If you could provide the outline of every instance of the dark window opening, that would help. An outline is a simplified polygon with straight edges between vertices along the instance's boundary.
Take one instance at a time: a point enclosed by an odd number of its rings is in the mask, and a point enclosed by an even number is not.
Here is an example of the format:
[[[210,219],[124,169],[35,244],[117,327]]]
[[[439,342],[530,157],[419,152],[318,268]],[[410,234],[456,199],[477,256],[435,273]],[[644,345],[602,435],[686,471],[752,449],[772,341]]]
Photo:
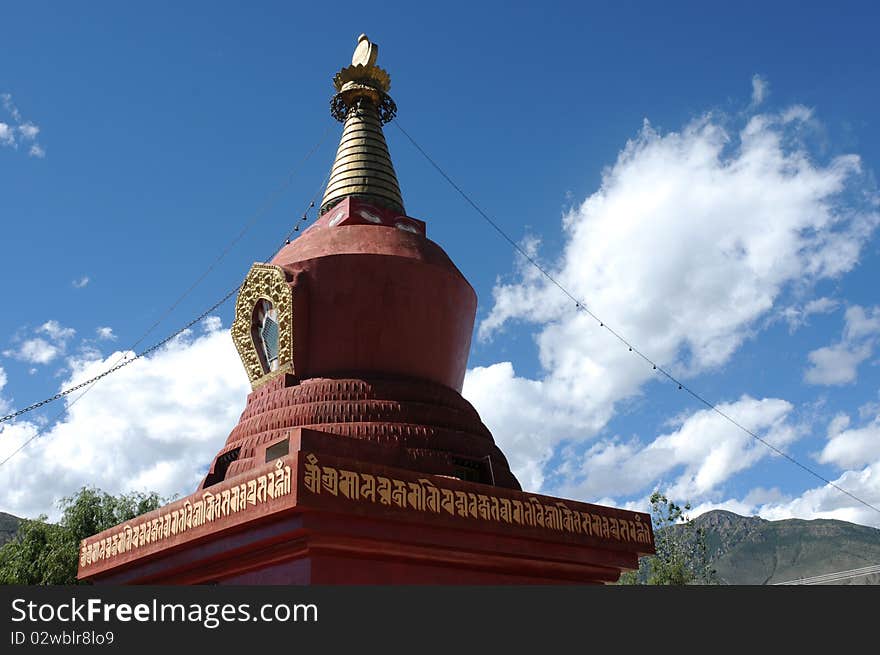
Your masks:
[[[288,454],[289,452],[289,438],[285,438],[285,439],[269,446],[265,452],[265,461],[268,462]]]
[[[474,460],[458,457],[452,457],[453,471],[453,475],[459,479],[466,481],[473,482],[485,483],[487,480],[485,465],[478,460]]]
[[[232,462],[238,459],[240,452],[240,448],[236,448],[219,456],[216,461],[213,472],[210,472],[206,478],[204,486],[206,488],[218,483],[224,480],[228,469]]]

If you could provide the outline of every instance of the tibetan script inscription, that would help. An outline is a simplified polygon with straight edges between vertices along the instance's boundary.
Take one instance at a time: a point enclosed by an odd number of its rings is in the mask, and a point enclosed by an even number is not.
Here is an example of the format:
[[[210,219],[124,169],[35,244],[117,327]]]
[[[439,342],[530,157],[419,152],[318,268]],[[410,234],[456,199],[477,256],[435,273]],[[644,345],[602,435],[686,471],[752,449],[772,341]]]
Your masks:
[[[325,494],[348,499],[434,514],[538,528],[634,543],[652,544],[650,528],[637,513],[631,520],[572,509],[568,504],[558,501],[552,504],[545,504],[535,497],[527,497],[522,500],[444,488],[427,479],[406,481],[319,465],[315,454],[306,454],[304,461],[303,485],[305,489],[314,494]]]
[[[158,517],[132,524],[127,523],[108,536],[90,543],[83,540],[80,555],[80,567],[88,566],[169,538],[206,524],[218,522],[231,515],[246,511],[250,508],[289,494],[291,490],[291,467],[278,458],[274,469],[216,494],[206,490],[194,503],[187,499],[176,509],[162,513]]]

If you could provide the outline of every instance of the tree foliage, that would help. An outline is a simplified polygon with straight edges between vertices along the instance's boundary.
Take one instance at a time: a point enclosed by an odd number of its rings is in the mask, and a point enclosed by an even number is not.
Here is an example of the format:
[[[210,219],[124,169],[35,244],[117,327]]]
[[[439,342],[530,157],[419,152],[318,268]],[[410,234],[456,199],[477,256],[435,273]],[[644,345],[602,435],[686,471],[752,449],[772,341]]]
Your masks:
[[[715,572],[711,567],[705,531],[702,527],[697,527],[686,513],[691,507],[688,502],[682,506],[670,500],[662,492],[656,491],[650,497],[652,522],[654,530],[656,555],[640,558],[638,570],[624,573],[619,580],[619,584],[677,585],[698,584],[716,584]]]
[[[49,584],[79,584],[76,578],[80,544],[83,539],[157,508],[167,501],[154,492],[146,493],[137,492],[113,496],[96,488],[83,487],[75,495],[63,498],[58,504],[63,516],[58,524],[48,523],[45,514],[33,520],[27,519],[23,520],[15,537],[0,549],[0,584],[44,585]]]

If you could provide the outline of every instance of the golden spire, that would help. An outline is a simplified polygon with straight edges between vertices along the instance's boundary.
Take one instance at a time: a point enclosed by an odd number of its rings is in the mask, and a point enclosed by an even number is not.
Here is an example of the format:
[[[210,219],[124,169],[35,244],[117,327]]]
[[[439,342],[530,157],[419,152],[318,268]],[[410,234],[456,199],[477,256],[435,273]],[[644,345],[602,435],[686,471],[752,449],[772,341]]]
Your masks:
[[[381,125],[393,119],[396,113],[396,105],[387,93],[390,88],[390,75],[375,64],[378,54],[378,45],[370,41],[365,34],[361,34],[350,65],[342,69],[334,76],[334,85],[337,91],[331,102],[331,115],[345,125],[319,213],[322,214],[346,197],[357,196],[405,214],[402,198]]]

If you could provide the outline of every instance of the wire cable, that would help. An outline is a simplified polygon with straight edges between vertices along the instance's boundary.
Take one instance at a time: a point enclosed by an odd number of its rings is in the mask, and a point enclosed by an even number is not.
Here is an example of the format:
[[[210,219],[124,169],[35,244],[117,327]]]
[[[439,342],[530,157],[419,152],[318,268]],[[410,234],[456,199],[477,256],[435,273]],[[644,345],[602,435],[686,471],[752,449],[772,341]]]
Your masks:
[[[305,223],[308,218],[308,209],[313,208],[318,197],[323,191],[327,184],[332,173],[332,165],[322,182],[320,184],[311,198],[308,206],[303,213],[302,217],[287,234],[284,241],[279,247],[275,254],[280,251],[281,248],[290,243],[290,240],[294,232],[298,232],[300,228],[300,222]],[[270,259],[275,256],[274,255],[268,259]]]
[[[779,455],[785,458],[811,475],[870,509],[880,514],[880,509],[856,496],[795,459],[741,424],[659,365],[601,319],[581,300],[575,296],[519,244],[508,235],[497,222],[490,217],[428,154],[402,126],[396,118],[393,123],[435,169],[491,227],[537,270],[575,304],[576,310],[586,313],[632,352],[640,357],[657,371],[701,403]]]
[[[129,350],[136,350],[137,346],[197,287],[230,252],[260,218],[272,208],[283,193],[288,189],[299,172],[324,142],[334,125],[330,123],[317,142],[288,174],[283,182],[276,190],[272,192],[249,218],[239,233],[229,242],[218,256],[196,280],[190,286],[135,343]]]
[[[273,191],[250,217],[240,231],[202,273],[127,350],[135,351],[151,332],[167,318],[180,304],[216,267],[264,214],[272,208],[277,200],[292,183],[296,175],[325,141],[334,124],[330,124],[321,136],[319,140],[304,157],[289,173],[280,187]],[[205,318],[207,314],[202,316],[132,359],[125,359],[125,355],[119,357],[110,368],[97,376],[40,401],[1,417],[0,424],[10,420],[67,396],[77,390],[93,383],[107,375],[156,350],[196,323]],[[239,287],[238,287],[207,312],[212,311],[224,303]],[[315,206],[313,197],[310,206]],[[302,221],[306,218],[306,212],[304,212]],[[298,229],[298,223],[294,229]]]
[[[38,403],[0,419],[0,429],[3,422],[48,403],[68,395],[81,388],[86,387],[82,393],[76,397],[63,409],[54,415],[50,421],[9,455],[0,462],[0,468],[33,441],[43,435],[49,428],[54,426],[57,420],[97,384],[101,379],[157,350],[200,322],[228,301],[241,287],[240,283],[204,312],[171,335],[132,358],[128,358],[124,355],[109,369],[94,377]],[[304,210],[301,221],[307,220],[309,208],[314,207],[316,199],[326,185],[330,175],[329,171]],[[269,263],[290,241],[290,237],[294,231],[298,231],[298,222],[283,241],[263,263]],[[234,239],[232,243],[214,263],[211,268],[216,264],[243,235],[255,220],[253,217],[246,228]],[[307,156],[303,163],[315,152],[317,145]],[[329,127],[323,136],[322,141],[329,132]],[[264,212],[271,205],[264,204]],[[197,285],[193,285],[187,292],[188,293]],[[158,321],[151,329],[158,325]],[[280,189],[275,195],[279,195]],[[120,359],[126,360],[120,363]]]
[[[98,381],[162,347],[201,321],[222,305],[238,291],[241,284],[228,293],[221,299],[200,315],[175,332],[134,357],[130,358],[125,355],[120,359],[124,360],[94,377],[70,388],[52,397],[53,400],[66,396],[83,387],[88,387],[64,409],[54,416],[52,420],[8,456],[0,462],[1,467],[31,442],[40,436],[63,414],[76,402],[82,398]]]
[[[811,585],[822,584],[874,574],[880,574],[880,564],[871,566],[825,574],[792,580],[773,584],[777,585]]]

